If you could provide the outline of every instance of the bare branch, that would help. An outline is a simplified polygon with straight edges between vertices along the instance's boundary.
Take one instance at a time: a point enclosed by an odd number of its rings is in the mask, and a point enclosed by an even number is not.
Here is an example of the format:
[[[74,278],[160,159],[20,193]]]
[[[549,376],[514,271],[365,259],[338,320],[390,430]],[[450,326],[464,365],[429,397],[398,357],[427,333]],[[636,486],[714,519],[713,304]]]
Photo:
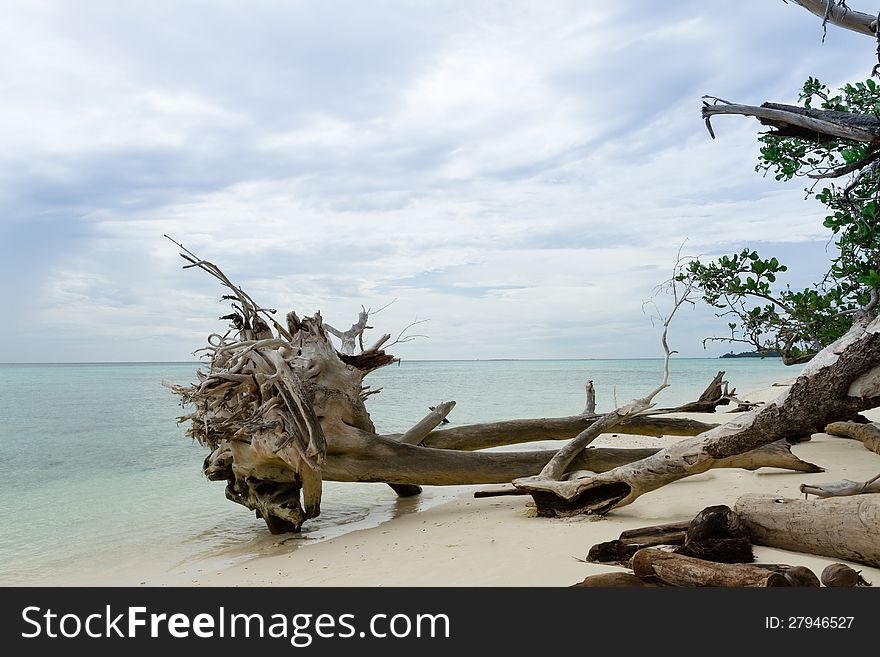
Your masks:
[[[834,0],[785,0],[800,6],[823,19],[822,23],[823,29],[829,22],[833,25],[865,35],[874,36],[876,32],[877,18],[872,15],[850,9],[845,2]]]
[[[701,116],[706,119],[716,115],[736,115],[751,116],[759,119],[761,123],[779,128],[801,128],[811,133],[827,137],[848,139],[870,143],[880,136],[880,120],[875,117],[828,110],[819,110],[786,105],[765,103],[761,106],[742,105],[724,102],[712,105],[704,103]],[[708,95],[703,98],[714,98]]]

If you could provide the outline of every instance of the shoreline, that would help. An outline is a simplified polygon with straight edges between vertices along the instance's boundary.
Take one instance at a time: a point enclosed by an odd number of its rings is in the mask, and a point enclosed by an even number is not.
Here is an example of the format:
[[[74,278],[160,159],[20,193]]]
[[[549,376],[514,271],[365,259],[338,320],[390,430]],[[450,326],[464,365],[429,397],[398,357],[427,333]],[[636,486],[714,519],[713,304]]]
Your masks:
[[[794,445],[792,452],[827,469],[818,475],[765,468],[757,471],[716,469],[672,483],[602,517],[584,516],[563,519],[530,517],[529,496],[473,498],[472,491],[486,486],[463,486],[454,500],[395,517],[372,527],[350,531],[285,551],[224,563],[218,556],[200,559],[171,570],[132,577],[119,573],[102,584],[113,586],[392,586],[415,587],[448,586],[571,586],[589,575],[605,572],[624,572],[620,567],[582,562],[592,544],[617,538],[621,531],[655,524],[688,520],[708,505],[725,504],[732,507],[742,493],[761,493],[798,498],[800,483],[823,483],[840,479],[867,480],[880,472],[880,461],[859,442],[815,433],[811,441]],[[757,561],[807,566],[818,575],[833,559],[755,545]],[[606,434],[595,445],[626,447],[665,446],[679,439]],[[875,586],[880,585],[880,569],[840,560],[858,570]],[[778,384],[744,396],[753,401],[774,399],[783,387]],[[680,414],[721,423],[735,414]],[[866,413],[872,420],[880,420],[880,408]]]

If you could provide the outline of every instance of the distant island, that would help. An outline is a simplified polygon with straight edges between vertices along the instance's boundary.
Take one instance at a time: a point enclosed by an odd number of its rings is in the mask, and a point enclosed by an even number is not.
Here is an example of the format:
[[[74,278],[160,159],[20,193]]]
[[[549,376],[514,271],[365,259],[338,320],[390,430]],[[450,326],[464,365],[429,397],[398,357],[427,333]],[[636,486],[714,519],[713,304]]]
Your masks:
[[[781,357],[781,353],[775,350],[767,350],[763,352],[754,351],[750,352],[733,353],[732,351],[726,354],[721,355],[720,358],[752,358],[775,357]]]

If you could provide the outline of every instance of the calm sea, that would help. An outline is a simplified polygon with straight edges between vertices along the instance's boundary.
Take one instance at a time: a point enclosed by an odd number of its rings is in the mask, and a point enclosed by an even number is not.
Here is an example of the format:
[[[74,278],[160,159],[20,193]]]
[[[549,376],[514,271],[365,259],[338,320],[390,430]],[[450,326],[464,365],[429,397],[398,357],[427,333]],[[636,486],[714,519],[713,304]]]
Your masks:
[[[212,555],[219,565],[282,550],[365,527],[451,499],[461,490],[429,487],[417,498],[400,499],[382,484],[326,483],[321,517],[307,523],[301,536],[271,536],[251,512],[224,499],[222,482],[207,482],[199,472],[206,450],[185,437],[175,418],[183,412],[174,395],[160,384],[164,378],[183,384],[193,381],[197,363],[0,365],[0,481],[4,482],[0,505],[0,585],[50,585],[55,582],[90,583],[124,572],[127,579],[162,568],[184,570]],[[660,381],[661,360],[480,361],[406,361],[373,373],[367,382],[383,392],[368,399],[369,410],[379,432],[404,431],[427,412],[427,407],[451,398],[458,402],[449,419],[456,424],[506,419],[578,414],[584,407],[583,381],[594,379],[599,411],[612,409],[615,395],[620,404],[643,395]],[[671,387],[658,400],[662,407],[693,400],[720,368],[741,392],[796,376],[800,369],[785,368],[778,359],[680,359],[672,362]]]

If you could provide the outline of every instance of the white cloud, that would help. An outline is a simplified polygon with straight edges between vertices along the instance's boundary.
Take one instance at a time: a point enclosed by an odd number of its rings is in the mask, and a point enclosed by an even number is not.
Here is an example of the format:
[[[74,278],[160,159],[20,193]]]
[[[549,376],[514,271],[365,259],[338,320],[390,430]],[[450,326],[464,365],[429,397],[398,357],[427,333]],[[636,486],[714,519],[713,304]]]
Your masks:
[[[431,338],[400,346],[408,357],[503,357],[655,355],[657,338],[640,305],[665,276],[683,239],[693,253],[713,253],[751,241],[795,244],[794,257],[824,235],[816,206],[803,203],[800,184],[783,186],[754,174],[757,122],[719,116],[712,142],[698,117],[700,93],[717,93],[750,102],[790,100],[805,75],[846,76],[835,63],[871,51],[870,40],[833,33],[822,47],[817,24],[798,9],[752,1],[735,14],[710,3],[528,3],[376,4],[365,14],[339,15],[338,8],[262,3],[242,7],[223,3],[207,18],[194,3],[158,3],[154,9],[87,2],[81,16],[62,3],[13,3],[0,29],[0,71],[5,101],[0,107],[0,204],[6,281],[18,278],[5,296],[15,320],[4,325],[0,344],[21,344],[24,333],[42,338],[33,349],[0,351],[0,360],[185,359],[218,324],[220,289],[201,272],[181,272],[175,248],[161,237],[166,232],[215,262],[266,304],[303,313],[321,309],[327,320],[345,326],[361,303],[375,308],[399,299],[377,318],[377,330],[396,331],[419,316]],[[700,355],[699,339],[713,330],[711,312],[697,312],[681,328],[682,352]]]

